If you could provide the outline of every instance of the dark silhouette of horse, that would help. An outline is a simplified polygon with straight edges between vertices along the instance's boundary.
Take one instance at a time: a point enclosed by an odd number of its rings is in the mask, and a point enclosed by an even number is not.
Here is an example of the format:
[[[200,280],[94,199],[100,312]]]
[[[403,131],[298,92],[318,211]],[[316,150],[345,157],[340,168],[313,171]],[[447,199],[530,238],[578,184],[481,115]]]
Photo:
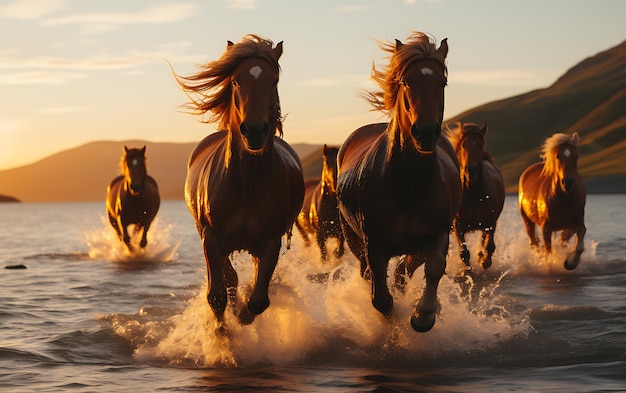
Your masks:
[[[160,196],[157,183],[147,172],[145,157],[146,146],[140,149],[124,147],[124,153],[120,162],[121,175],[113,179],[107,189],[106,208],[110,223],[117,233],[119,237],[126,245],[129,251],[133,251],[130,236],[128,232],[128,225],[135,224],[135,233],[143,230],[140,247],[145,248],[147,244],[147,236],[150,226],[160,207]]]
[[[580,256],[584,250],[584,237],[586,233],[586,228],[584,222],[584,212],[586,200],[586,189],[577,169],[579,135],[575,133],[571,135],[556,133],[545,140],[541,155],[543,162],[532,164],[521,175],[519,181],[519,207],[532,247],[537,247],[539,243],[535,228],[536,224],[542,228],[543,239],[546,252],[551,252],[553,232],[561,231],[561,241],[566,244],[575,233],[577,240],[575,251],[569,254],[564,263],[565,269],[574,270],[580,262]]]
[[[344,255],[344,238],[339,221],[339,214],[337,204],[336,184],[337,180],[337,159],[338,147],[329,147],[325,144],[323,148],[323,165],[321,179],[306,179],[305,184],[305,195],[302,209],[296,222],[296,226],[304,239],[306,247],[310,246],[309,234],[314,236],[320,249],[322,258],[325,262],[329,258],[326,244],[327,239],[334,238],[338,240],[338,247],[333,251],[337,259]]]
[[[485,136],[487,129],[486,123],[481,127],[473,123],[465,123],[459,122],[457,129],[449,129],[446,134],[449,138],[456,152],[460,165],[460,175],[463,188],[463,193],[461,205],[454,221],[454,229],[460,249],[460,257],[468,270],[470,266],[470,253],[466,244],[465,234],[474,231],[482,231],[482,249],[479,253],[478,260],[484,269],[488,269],[492,264],[492,257],[496,247],[494,239],[497,221],[503,209],[505,198],[505,191],[503,177],[495,163],[495,159],[485,150],[486,143]]]
[[[355,130],[343,143],[338,154],[338,183],[337,190],[341,223],[349,248],[361,263],[361,274],[372,280],[372,304],[381,314],[389,313],[393,307],[393,300],[387,285],[388,260],[392,257],[406,254],[425,256],[426,289],[411,318],[412,328],[421,332],[430,330],[435,322],[435,315],[440,307],[437,297],[438,284],[445,271],[451,225],[461,201],[461,189],[458,160],[448,139],[440,135],[444,108],[444,88],[447,83],[447,72],[445,61],[448,50],[447,40],[443,40],[438,49],[430,37],[424,33],[414,32],[407,42],[380,43],[380,48],[390,54],[388,67],[381,71],[373,68],[372,77],[383,91],[366,93],[366,97],[374,107],[390,115],[390,124],[370,124]],[[417,257],[403,267],[410,276],[419,265]]]
[[[232,303],[238,301],[236,293],[239,278],[228,257],[235,251],[247,251],[252,257],[256,270],[256,276],[250,286],[249,300],[239,308],[238,317],[241,323],[250,323],[269,306],[268,287],[278,260],[282,236],[287,233],[287,248],[290,241],[292,227],[301,208],[304,194],[304,186],[301,162],[295,151],[282,138],[282,120],[277,86],[280,70],[278,61],[282,53],[282,41],[274,47],[272,41],[256,35],[246,35],[240,43],[229,42],[225,51],[219,59],[202,65],[198,73],[188,77],[176,76],[177,81],[192,101],[186,105],[196,114],[212,114],[208,120],[217,122],[220,130],[204,138],[197,146],[189,158],[185,190],[185,198],[202,240],[208,272],[208,301],[223,329],[228,287]]]

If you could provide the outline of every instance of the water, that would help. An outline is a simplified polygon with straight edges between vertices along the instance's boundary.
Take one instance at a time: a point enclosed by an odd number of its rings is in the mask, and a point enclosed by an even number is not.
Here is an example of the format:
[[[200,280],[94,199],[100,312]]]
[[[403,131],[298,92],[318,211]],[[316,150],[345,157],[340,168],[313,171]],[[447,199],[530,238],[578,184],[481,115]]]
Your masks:
[[[183,201],[163,201],[144,253],[131,257],[119,243],[104,217],[104,203],[30,204],[0,204],[0,367],[0,392],[135,392],[252,391],[317,392],[472,392],[476,391],[605,392],[626,391],[626,198],[622,195],[591,195],[588,199],[586,221],[588,229],[582,263],[573,273],[562,268],[566,250],[557,247],[551,256],[531,252],[514,196],[508,196],[496,235],[497,248],[492,268],[487,273],[475,267],[473,276],[464,280],[458,275],[462,265],[453,241],[446,273],[440,285],[441,314],[430,333],[414,333],[408,318],[424,284],[420,267],[405,294],[394,292],[395,316],[386,320],[371,307],[369,287],[358,275],[358,263],[351,254],[323,265],[317,249],[306,249],[296,233],[291,250],[283,250],[270,291],[271,306],[250,326],[239,326],[231,310],[226,313],[230,339],[215,334],[215,318],[206,302],[206,273],[203,252],[194,224]],[[247,253],[233,256],[242,289],[253,276]],[[3,269],[21,264],[27,269]],[[468,240],[477,246],[476,235]],[[476,249],[471,249],[473,266]]]

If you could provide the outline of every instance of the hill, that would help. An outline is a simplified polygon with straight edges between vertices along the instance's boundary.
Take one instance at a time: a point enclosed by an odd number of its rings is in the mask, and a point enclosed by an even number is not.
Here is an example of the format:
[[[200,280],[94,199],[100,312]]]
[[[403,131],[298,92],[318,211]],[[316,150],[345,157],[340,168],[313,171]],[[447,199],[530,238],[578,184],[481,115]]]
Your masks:
[[[601,188],[597,192],[613,191],[626,192],[626,184],[623,180],[626,175],[626,99],[626,42],[584,60],[570,69],[549,87],[483,105],[460,114],[448,120],[447,124],[459,121],[480,123],[488,121],[489,129],[487,136],[488,149],[494,156],[504,175],[507,191],[515,193],[519,176],[528,165],[539,160],[539,149],[545,138],[557,132],[577,132],[581,135],[579,166],[581,175],[593,192],[596,185]]]
[[[123,146],[134,147],[146,146],[148,173],[157,180],[162,199],[184,199],[183,191],[186,174],[187,159],[197,143],[159,143],[137,140],[127,140],[125,141],[103,141],[93,142],[57,153],[32,164],[7,170],[0,171],[0,193],[14,197],[24,202],[93,201],[104,201],[108,184],[119,172],[119,162],[123,153]],[[294,148],[301,157],[309,154],[319,146],[304,144],[294,144]]]

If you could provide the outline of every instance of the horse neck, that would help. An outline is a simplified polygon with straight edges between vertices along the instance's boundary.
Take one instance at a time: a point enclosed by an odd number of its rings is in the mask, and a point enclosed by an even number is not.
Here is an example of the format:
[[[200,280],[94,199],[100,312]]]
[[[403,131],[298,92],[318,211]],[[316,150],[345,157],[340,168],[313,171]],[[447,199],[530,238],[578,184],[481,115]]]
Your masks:
[[[336,193],[336,177],[334,177],[333,174],[336,176],[336,171],[329,170],[325,163],[322,173],[321,185],[322,193],[325,194]]]

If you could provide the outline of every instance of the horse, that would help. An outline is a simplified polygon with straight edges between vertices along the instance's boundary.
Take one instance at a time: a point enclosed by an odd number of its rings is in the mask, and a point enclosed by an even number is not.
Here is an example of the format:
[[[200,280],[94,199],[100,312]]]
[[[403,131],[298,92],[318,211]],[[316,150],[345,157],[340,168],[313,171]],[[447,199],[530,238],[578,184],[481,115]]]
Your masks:
[[[420,255],[425,257],[425,290],[411,317],[411,326],[415,331],[424,332],[432,328],[440,306],[437,297],[438,284],[445,271],[451,225],[461,202],[461,189],[458,159],[449,141],[441,135],[444,106],[444,88],[447,83],[447,69],[445,61],[448,51],[447,39],[442,40],[438,49],[430,35],[414,31],[405,43],[397,39],[392,43],[379,42],[379,48],[390,54],[388,67],[380,70],[372,66],[372,78],[382,90],[362,94],[376,109],[390,116],[390,122],[365,125],[352,132],[341,146],[338,155],[338,174],[337,191],[341,225],[349,248],[361,263],[361,275],[372,282],[372,304],[380,313],[389,315],[393,308],[393,300],[386,282],[389,258],[402,255]],[[412,276],[419,263],[405,265],[407,273]]]
[[[565,245],[575,233],[578,241],[575,250],[567,255],[564,266],[568,271],[576,268],[580,261],[580,257],[584,250],[584,237],[586,233],[586,227],[584,221],[586,194],[585,186],[577,169],[579,136],[577,132],[570,135],[563,133],[556,133],[546,139],[541,149],[542,162],[532,164],[522,173],[519,179],[519,208],[532,247],[537,249],[539,242],[536,232],[536,225],[541,226],[545,251],[549,253],[552,247],[552,233],[561,231],[561,240]]]
[[[279,60],[283,49],[282,41],[275,45],[271,40],[249,33],[238,44],[228,40],[226,49],[219,59],[199,66],[199,72],[186,78],[175,74],[176,81],[191,100],[185,105],[195,114],[211,114],[205,122],[216,122],[220,130],[205,137],[195,148],[189,157],[185,188],[185,199],[202,241],[208,274],[208,286],[207,301],[216,316],[220,329],[224,328],[224,314],[228,301],[239,302],[236,294],[238,278],[229,258],[234,251],[247,251],[251,256],[257,273],[248,288],[248,302],[240,307],[237,316],[241,324],[249,324],[269,306],[268,288],[278,260],[283,235],[287,233],[287,249],[291,239],[291,229],[300,211],[304,196],[304,182],[301,162],[295,150],[283,140],[282,119],[277,85],[280,72]]]
[[[344,236],[339,221],[339,214],[337,204],[336,184],[337,180],[337,147],[330,147],[325,144],[322,151],[323,163],[321,179],[306,179],[305,184],[305,195],[302,209],[296,222],[297,228],[304,239],[306,247],[310,246],[309,234],[314,235],[321,252],[322,260],[327,262],[328,252],[326,245],[326,240],[333,237],[339,241],[338,247],[334,250],[334,254],[338,259],[344,255]]]
[[[496,247],[494,239],[497,221],[503,209],[505,198],[505,190],[503,177],[492,155],[485,150],[486,142],[485,138],[488,128],[486,123],[481,127],[474,123],[467,123],[459,122],[456,129],[449,128],[446,133],[454,148],[460,163],[460,177],[463,191],[461,204],[454,221],[453,226],[460,250],[460,257],[468,271],[470,267],[470,253],[466,245],[465,234],[474,231],[482,231],[482,249],[479,253],[478,260],[483,269],[488,269],[492,264],[492,257]]]
[[[154,178],[147,174],[145,151],[146,145],[140,149],[124,147],[124,153],[121,158],[120,167],[122,174],[114,178],[107,187],[106,208],[110,224],[115,230],[120,240],[124,242],[130,252],[134,252],[128,230],[128,225],[135,224],[135,234],[142,229],[142,236],[140,242],[140,247],[145,248],[147,244],[147,234],[160,206],[160,196],[157,183]]]

